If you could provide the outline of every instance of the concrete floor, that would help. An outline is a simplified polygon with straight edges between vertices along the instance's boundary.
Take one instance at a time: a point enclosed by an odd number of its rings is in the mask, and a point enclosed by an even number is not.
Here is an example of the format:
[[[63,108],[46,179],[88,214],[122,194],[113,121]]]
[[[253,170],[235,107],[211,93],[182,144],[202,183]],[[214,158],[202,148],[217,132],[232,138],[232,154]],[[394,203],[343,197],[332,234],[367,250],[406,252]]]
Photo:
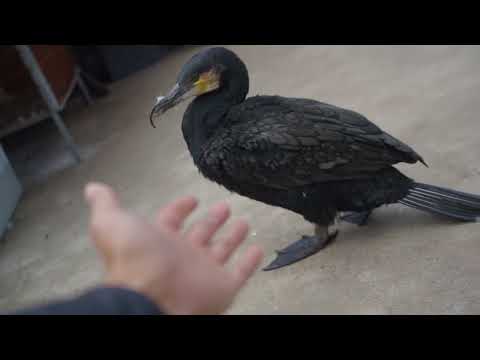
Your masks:
[[[46,180],[29,187],[16,212],[14,229],[7,234],[0,249],[0,309],[6,310],[55,297],[76,293],[101,281],[102,268],[87,235],[87,212],[82,196],[83,185],[90,180],[104,181],[114,186],[129,209],[148,215],[165,202],[183,194],[195,194],[202,200],[200,216],[213,201],[227,198],[236,214],[250,221],[253,230],[247,243],[259,242],[267,254],[265,264],[271,260],[275,250],[312,231],[311,227],[297,215],[234,195],[202,178],[193,165],[180,133],[180,122],[185,105],[171,111],[155,130],[149,126],[148,115],[155,97],[166,92],[173,83],[180,66],[199,48],[184,48],[172,54],[156,65],[113,85],[111,95],[90,107],[68,116],[67,121],[87,157],[83,163],[56,173]],[[316,99],[359,111],[390,133],[414,147],[430,165],[428,169],[420,165],[398,167],[417,180],[480,194],[480,100],[480,47],[448,46],[230,46],[245,60],[250,72],[251,94],[275,94]],[[342,223],[338,241],[320,253],[290,267],[274,272],[258,272],[238,298],[230,314],[471,314],[480,313],[480,224],[456,224],[397,205],[379,209],[365,229]]]

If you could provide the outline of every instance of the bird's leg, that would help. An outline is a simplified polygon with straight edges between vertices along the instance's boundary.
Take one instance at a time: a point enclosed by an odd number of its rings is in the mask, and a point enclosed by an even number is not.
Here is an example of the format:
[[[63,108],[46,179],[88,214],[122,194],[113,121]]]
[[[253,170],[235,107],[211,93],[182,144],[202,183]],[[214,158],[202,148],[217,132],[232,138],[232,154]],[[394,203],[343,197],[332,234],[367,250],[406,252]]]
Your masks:
[[[328,226],[315,225],[315,236],[304,236],[299,240],[283,249],[277,251],[277,258],[262,270],[267,271],[276,269],[295,263],[316,253],[321,250],[331,242],[338,234],[338,229],[330,235],[328,231]]]
[[[361,212],[347,212],[343,214],[340,218],[340,220],[360,226],[362,226],[366,225],[370,216],[372,212],[373,211],[363,211]]]

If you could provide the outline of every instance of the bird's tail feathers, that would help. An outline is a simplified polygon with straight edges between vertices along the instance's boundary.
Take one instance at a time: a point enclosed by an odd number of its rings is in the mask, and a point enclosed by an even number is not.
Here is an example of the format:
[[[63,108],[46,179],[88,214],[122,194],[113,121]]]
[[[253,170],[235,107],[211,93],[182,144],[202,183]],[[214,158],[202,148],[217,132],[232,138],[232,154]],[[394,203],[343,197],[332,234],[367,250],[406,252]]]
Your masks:
[[[420,210],[453,218],[464,221],[473,222],[480,220],[480,196],[431,185],[419,183],[413,183],[408,195],[403,198],[398,202],[403,205]]]

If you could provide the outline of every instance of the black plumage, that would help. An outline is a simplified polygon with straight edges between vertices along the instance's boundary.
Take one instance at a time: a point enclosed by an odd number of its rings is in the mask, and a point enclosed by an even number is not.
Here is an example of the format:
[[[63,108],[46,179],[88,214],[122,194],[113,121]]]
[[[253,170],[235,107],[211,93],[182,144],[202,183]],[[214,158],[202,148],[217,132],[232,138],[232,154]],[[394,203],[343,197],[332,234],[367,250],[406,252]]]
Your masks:
[[[364,225],[372,210],[385,204],[400,203],[417,209],[468,221],[476,221],[480,214],[480,197],[414,182],[392,166],[400,162],[408,163],[425,162],[412,148],[383,131],[359,113],[314,100],[273,96],[256,96],[247,98],[249,79],[245,64],[232,52],[223,48],[212,48],[200,52],[185,65],[180,73],[175,91],[157,105],[152,112],[153,117],[174,105],[194,88],[206,87],[205,82],[195,83],[205,73],[217,82],[207,82],[214,90],[198,92],[184,114],[182,129],[187,145],[196,165],[205,177],[236,193],[267,204],[281,207],[302,215],[306,220],[317,225],[315,236],[307,237],[279,252],[279,256],[267,269],[272,269],[295,262],[320,250],[336,235],[328,235],[328,226],[332,225],[339,212],[351,212],[343,219]]]

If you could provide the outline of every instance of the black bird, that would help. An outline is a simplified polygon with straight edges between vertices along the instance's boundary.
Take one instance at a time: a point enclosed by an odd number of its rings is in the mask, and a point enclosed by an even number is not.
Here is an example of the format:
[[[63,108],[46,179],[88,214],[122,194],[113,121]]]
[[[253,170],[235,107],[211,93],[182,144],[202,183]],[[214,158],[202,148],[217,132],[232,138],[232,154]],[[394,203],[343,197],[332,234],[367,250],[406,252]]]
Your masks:
[[[246,98],[249,88],[249,76],[246,66],[238,56],[228,49],[216,47],[204,50],[192,57],[182,68],[175,86],[166,97],[159,98],[151,113],[151,120],[182,101],[194,97],[183,116],[182,133],[195,164],[204,176],[233,192],[270,205],[284,208],[299,214],[315,225],[315,235],[306,236],[277,253],[277,257],[265,270],[272,270],[298,261],[319,251],[335,238],[338,232],[329,233],[329,226],[333,224],[338,213],[348,213],[341,219],[364,226],[373,209],[386,204],[398,203],[417,209],[464,221],[476,221],[480,215],[480,196],[415,182],[392,166],[397,163],[426,163],[412,148],[383,131],[359,113],[314,100],[273,96],[255,96]]]

